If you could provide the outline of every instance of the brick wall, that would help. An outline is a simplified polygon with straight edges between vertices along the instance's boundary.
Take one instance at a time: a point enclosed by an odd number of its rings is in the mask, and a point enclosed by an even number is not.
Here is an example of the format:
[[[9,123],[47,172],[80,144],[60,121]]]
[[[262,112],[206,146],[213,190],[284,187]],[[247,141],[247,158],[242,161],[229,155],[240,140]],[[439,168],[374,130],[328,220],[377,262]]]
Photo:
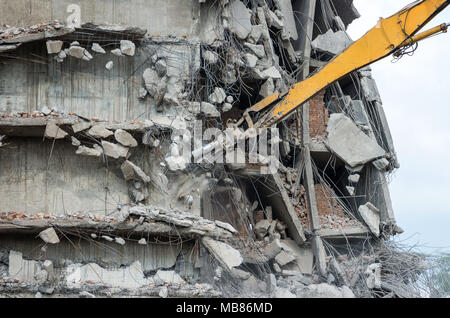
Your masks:
[[[318,212],[319,216],[324,215],[328,215],[335,214],[341,216],[345,216],[343,208],[341,207],[336,198],[337,196],[333,190],[325,185],[320,184],[316,184],[315,187],[316,196]]]
[[[323,90],[314,97],[309,101],[310,106],[309,115],[309,124],[310,138],[321,137],[326,137],[326,130],[328,122],[328,111],[325,107],[324,98],[325,90]],[[290,137],[296,140],[296,142],[300,142],[300,139],[297,138],[297,117],[293,116],[289,123],[290,127]],[[302,131],[300,126],[300,132]]]
[[[325,89],[319,93],[313,98],[309,102],[310,106],[309,115],[310,119],[309,123],[310,137],[312,138],[320,136],[326,136],[326,130],[328,122],[328,111],[325,107],[324,103],[324,99]]]

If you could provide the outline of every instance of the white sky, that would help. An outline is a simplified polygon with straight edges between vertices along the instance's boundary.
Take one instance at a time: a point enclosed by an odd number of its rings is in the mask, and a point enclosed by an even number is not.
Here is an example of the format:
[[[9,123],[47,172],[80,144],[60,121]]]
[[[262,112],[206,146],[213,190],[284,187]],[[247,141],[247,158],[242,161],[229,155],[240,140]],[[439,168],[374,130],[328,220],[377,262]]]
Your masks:
[[[392,63],[390,57],[371,65],[373,76],[377,82],[401,167],[393,175],[390,186],[392,200],[397,222],[406,231],[398,238],[408,244],[419,243],[426,252],[449,251],[450,247],[450,91],[450,32],[426,40],[420,43],[418,49],[412,57],[406,56],[397,63]],[[363,35],[376,24],[379,17],[388,17],[401,9],[413,0],[355,0],[354,4],[362,16],[349,26],[348,32],[354,41]],[[443,22],[450,22],[450,5],[426,26],[423,30],[433,27]],[[427,248],[436,246],[438,249]]]

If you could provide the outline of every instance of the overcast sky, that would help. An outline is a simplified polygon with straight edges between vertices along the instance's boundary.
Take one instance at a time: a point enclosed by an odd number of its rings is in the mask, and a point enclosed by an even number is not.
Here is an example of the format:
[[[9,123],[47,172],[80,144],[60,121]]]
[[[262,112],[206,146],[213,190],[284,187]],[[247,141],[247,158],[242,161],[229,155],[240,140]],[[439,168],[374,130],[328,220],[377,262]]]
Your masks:
[[[390,57],[371,66],[373,76],[377,83],[391,131],[401,167],[391,177],[390,190],[397,222],[406,232],[397,238],[408,244],[419,243],[426,252],[450,251],[450,97],[450,32],[426,40],[420,43],[418,49],[412,57],[406,56],[397,63],[392,63]],[[378,0],[374,1],[362,0],[355,0],[354,4],[362,16],[349,26],[348,31],[353,40],[357,40],[376,24],[379,17],[388,17],[398,11],[413,0]],[[450,6],[427,25],[424,30],[444,22],[450,22]]]

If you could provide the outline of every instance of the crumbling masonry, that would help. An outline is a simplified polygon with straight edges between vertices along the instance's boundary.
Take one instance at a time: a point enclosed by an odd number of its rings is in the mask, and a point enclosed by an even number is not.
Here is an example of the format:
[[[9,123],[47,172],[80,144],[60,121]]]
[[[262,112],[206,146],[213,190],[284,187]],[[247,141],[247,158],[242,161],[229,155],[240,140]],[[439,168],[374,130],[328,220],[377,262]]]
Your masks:
[[[227,123],[239,120],[246,109],[276,91],[282,92],[317,70],[353,42],[344,30],[359,15],[351,0],[192,0],[117,1],[58,0],[46,1],[1,1],[0,6],[0,122],[0,295],[9,296],[51,297],[57,295],[77,297],[127,296],[196,297],[332,297],[415,296],[405,283],[415,280],[413,274],[390,270],[388,259],[390,237],[402,231],[396,224],[386,179],[399,166],[378,90],[369,68],[364,68],[329,86],[279,125],[280,167],[276,173],[261,174],[261,164],[195,163],[185,160],[182,138],[172,133],[177,129],[193,130],[200,119],[203,129],[214,127],[224,130]],[[67,8],[73,2],[80,6],[81,26],[67,25]]]

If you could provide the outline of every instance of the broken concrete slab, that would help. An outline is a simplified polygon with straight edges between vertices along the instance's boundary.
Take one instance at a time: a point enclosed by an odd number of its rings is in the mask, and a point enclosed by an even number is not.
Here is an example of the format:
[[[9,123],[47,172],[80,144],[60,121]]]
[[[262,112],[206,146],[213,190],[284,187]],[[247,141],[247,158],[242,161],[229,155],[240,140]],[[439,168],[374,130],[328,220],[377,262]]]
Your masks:
[[[283,250],[285,250],[296,258],[296,262],[288,265],[289,269],[298,270],[303,274],[311,275],[313,271],[313,261],[314,257],[312,249],[309,247],[304,246],[300,246],[293,240],[289,238],[280,241]]]
[[[128,181],[131,180],[140,180],[146,183],[150,182],[151,180],[142,170],[142,169],[130,161],[126,160],[121,166],[121,170],[124,176],[124,179]]]
[[[318,50],[336,55],[340,53],[350,46],[353,42],[345,31],[340,31],[334,32],[330,28],[326,33],[318,35],[311,44],[313,49]]]
[[[44,137],[55,139],[61,139],[65,138],[68,134],[60,127],[56,124],[56,122],[51,121],[47,123],[44,134],[46,136]]]
[[[103,149],[106,156],[111,157],[117,159],[120,157],[127,157],[128,152],[128,148],[122,146],[118,144],[116,144],[102,140],[101,144],[102,144]]]
[[[8,267],[8,274],[12,279],[16,279],[20,281],[30,282],[34,282],[36,273],[40,270],[39,266],[37,262],[32,260],[30,261],[24,260],[21,252],[13,251],[15,250],[9,250]]]
[[[217,220],[215,220],[214,223],[219,227],[225,229],[234,234],[237,234],[238,232],[233,226],[228,223]]]
[[[276,255],[275,260],[278,264],[282,267],[296,260],[296,258],[290,254],[284,251],[282,251]]]
[[[229,29],[232,33],[236,34],[237,37],[242,40],[246,39],[251,31],[252,26],[251,23],[251,15],[249,11],[242,1],[238,0],[232,0],[224,10],[222,15],[225,19],[226,23],[225,27]]]
[[[76,133],[89,129],[92,125],[92,123],[87,121],[81,121],[77,123],[73,125],[72,124],[72,128],[75,134]]]
[[[368,202],[364,205],[359,206],[358,211],[370,230],[375,236],[379,237],[380,233],[380,213],[379,209],[375,207],[372,203]]]
[[[129,147],[135,147],[138,145],[136,140],[135,140],[131,134],[126,131],[122,129],[117,129],[114,133],[114,134],[116,141],[117,141],[124,146]]]
[[[281,251],[282,249],[282,247],[279,239],[274,239],[272,242],[265,246],[264,250],[263,251],[264,256],[266,256],[268,260],[275,258]]]
[[[343,114],[339,113],[335,113],[330,116],[327,129],[328,136],[327,141],[327,145],[333,153],[334,153],[347,164],[351,167],[359,166],[378,158],[386,156],[385,150],[379,146],[376,142],[365,134],[354,124],[352,120]]]
[[[235,249],[229,245],[223,242],[217,241],[211,238],[207,237],[202,237],[202,243],[206,248],[216,259],[221,265],[225,269],[230,272],[233,268],[238,266],[242,264],[243,259],[239,251]]]
[[[289,37],[294,41],[298,39],[298,35],[293,7],[292,6],[292,2],[289,0],[276,0],[274,1],[277,7],[283,14],[284,18],[283,20],[286,31]]]
[[[89,129],[88,134],[94,137],[99,138],[108,138],[108,137],[113,135],[114,133],[106,128],[104,125],[99,124],[93,126]]]
[[[51,227],[47,229],[40,232],[38,236],[46,243],[52,244],[56,244],[60,242],[60,241],[53,227]]]
[[[138,260],[129,266],[124,268],[112,269],[106,269],[95,263],[89,263],[85,265],[77,264],[69,265],[67,271],[66,282],[69,287],[79,287],[81,284],[89,282],[97,284],[104,284],[112,287],[131,288],[138,288],[153,282],[152,280],[144,277],[144,275],[141,264]]]

